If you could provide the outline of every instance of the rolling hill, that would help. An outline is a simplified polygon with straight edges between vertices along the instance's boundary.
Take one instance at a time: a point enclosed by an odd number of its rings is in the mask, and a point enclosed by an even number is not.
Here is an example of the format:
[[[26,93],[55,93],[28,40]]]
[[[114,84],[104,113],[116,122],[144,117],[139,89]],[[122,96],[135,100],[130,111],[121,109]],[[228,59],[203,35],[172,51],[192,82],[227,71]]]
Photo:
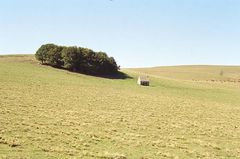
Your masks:
[[[140,68],[128,69],[130,70],[141,74],[141,73],[149,75],[158,76],[163,78],[163,77],[171,79],[190,80],[212,81],[227,82],[240,82],[240,67],[238,66],[217,66],[199,65],[195,65],[191,66],[190,65],[186,66],[168,66],[162,67],[144,68]]]
[[[129,77],[125,79],[113,79],[83,75],[38,64],[32,55],[16,55],[12,56],[0,56],[0,158],[75,158],[136,159],[183,158],[240,158],[240,105],[240,81],[240,67],[212,66],[187,66],[132,69],[122,69]],[[143,87],[136,84],[137,75],[146,74],[150,76],[150,87]]]

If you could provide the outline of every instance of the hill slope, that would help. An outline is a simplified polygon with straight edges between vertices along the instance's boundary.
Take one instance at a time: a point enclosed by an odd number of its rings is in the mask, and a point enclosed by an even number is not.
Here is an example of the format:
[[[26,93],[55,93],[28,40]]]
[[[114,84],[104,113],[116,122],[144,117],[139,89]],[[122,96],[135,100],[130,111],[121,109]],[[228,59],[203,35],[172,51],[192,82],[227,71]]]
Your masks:
[[[198,65],[200,66],[194,65],[196,66],[175,66],[161,67],[145,68],[141,68],[127,69],[135,72],[164,77],[175,79],[188,80],[206,80],[228,82],[240,82],[240,66],[216,66]]]
[[[38,65],[32,56],[9,57],[0,57],[0,158],[157,158],[240,158],[240,126],[240,98],[238,98],[240,94],[239,83],[221,83],[174,80],[151,76],[151,87],[143,87],[136,85],[137,73],[128,73],[133,77],[123,80],[102,78],[78,74],[45,66]],[[131,71],[125,70],[126,74]]]

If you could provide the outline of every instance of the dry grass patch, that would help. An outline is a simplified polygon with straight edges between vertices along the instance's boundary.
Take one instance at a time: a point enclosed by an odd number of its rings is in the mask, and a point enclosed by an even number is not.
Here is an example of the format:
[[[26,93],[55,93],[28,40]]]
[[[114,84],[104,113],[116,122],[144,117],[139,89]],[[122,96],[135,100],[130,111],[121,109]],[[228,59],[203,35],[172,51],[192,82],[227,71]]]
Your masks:
[[[116,158],[123,159],[140,158],[144,159],[173,158],[240,158],[240,152],[239,148],[240,142],[240,111],[239,102],[240,89],[237,84],[229,83],[195,82],[157,78],[151,77],[151,87],[139,87],[136,83],[136,79],[117,80],[100,78],[67,72],[49,67],[43,67],[27,62],[14,61],[14,56],[10,61],[1,57],[0,61],[0,158],[100,158]],[[137,77],[132,72],[130,76]]]

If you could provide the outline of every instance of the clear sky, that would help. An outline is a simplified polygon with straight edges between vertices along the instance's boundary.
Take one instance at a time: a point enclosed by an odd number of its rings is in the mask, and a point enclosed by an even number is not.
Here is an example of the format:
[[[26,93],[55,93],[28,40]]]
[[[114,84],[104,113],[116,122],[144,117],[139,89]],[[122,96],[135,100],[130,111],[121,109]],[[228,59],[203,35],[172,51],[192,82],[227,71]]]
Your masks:
[[[5,54],[34,53],[42,44],[49,43],[53,43],[63,45],[88,47],[96,51],[104,51],[109,55],[115,57],[119,65],[123,67],[137,67],[190,64],[213,64],[240,65],[240,0],[111,0],[9,0],[0,0],[0,54]]]

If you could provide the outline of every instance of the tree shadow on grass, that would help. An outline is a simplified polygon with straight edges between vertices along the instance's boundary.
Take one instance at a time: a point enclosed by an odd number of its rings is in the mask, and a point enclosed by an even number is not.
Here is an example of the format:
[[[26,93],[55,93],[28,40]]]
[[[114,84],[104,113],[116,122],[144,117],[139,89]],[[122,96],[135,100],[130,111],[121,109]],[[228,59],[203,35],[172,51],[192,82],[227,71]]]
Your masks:
[[[132,79],[134,78],[125,73],[118,71],[117,73],[110,75],[92,75],[92,76],[104,78],[113,79]]]
[[[119,71],[116,73],[108,75],[91,74],[83,72],[80,72],[70,71],[66,69],[64,69],[70,72],[76,73],[78,74],[82,74],[94,77],[102,78],[111,79],[117,79],[115,80],[120,79],[122,80],[127,79],[132,79],[134,78],[125,73]]]
[[[72,71],[65,68],[52,66],[50,65],[44,64],[44,65],[52,67],[56,69],[65,70],[73,73],[82,74],[95,77],[110,79],[123,79],[121,80],[126,79],[133,79],[133,77],[132,77],[127,74],[123,72],[121,72],[119,71],[113,74],[107,75],[91,74],[79,71]]]

